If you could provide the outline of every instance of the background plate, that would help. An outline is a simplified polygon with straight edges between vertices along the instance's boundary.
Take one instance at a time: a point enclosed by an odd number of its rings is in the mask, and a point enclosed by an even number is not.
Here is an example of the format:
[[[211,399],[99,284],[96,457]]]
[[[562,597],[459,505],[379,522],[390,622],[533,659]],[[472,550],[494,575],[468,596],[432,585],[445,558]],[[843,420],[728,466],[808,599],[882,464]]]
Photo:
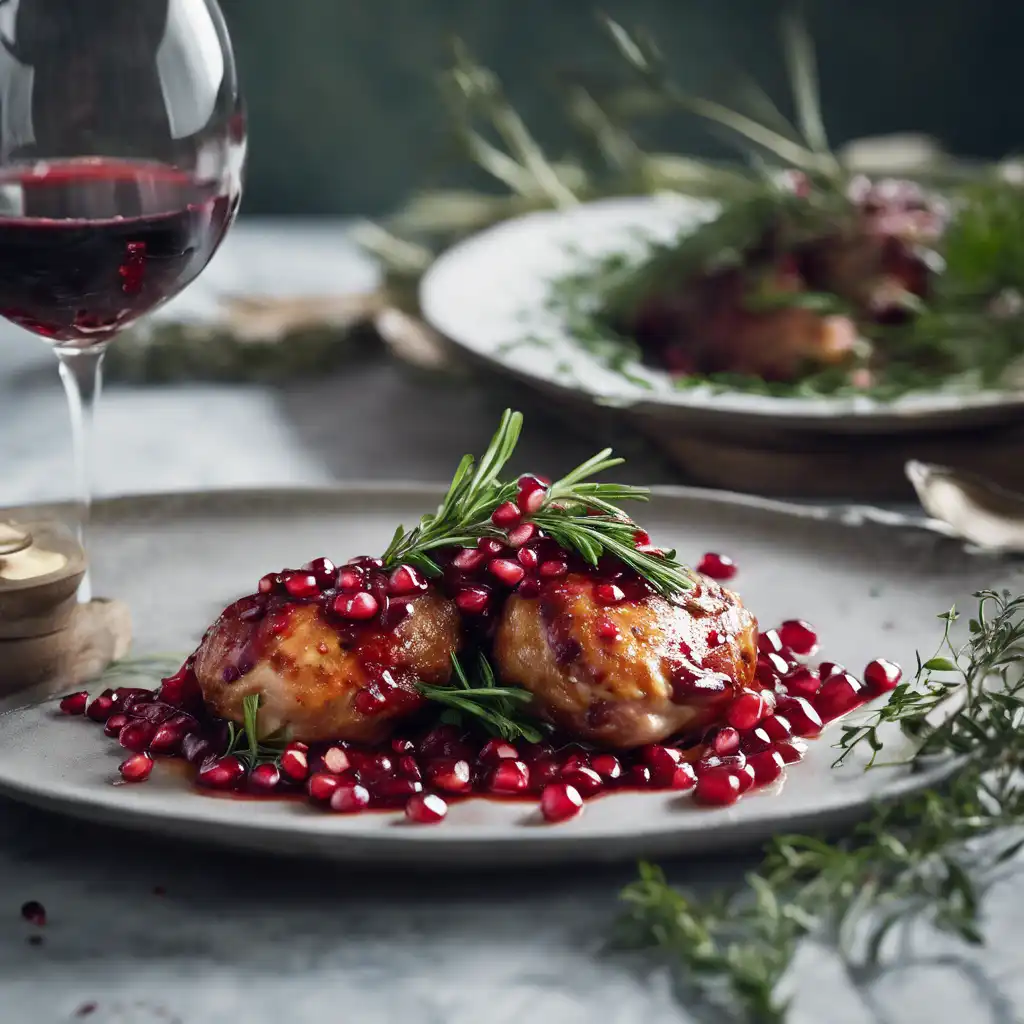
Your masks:
[[[673,423],[727,422],[730,428],[770,419],[772,429],[825,430],[857,433],[932,430],[951,426],[974,427],[1018,417],[1024,404],[1024,392],[960,390],[913,393],[887,403],[867,397],[780,397],[698,388],[674,389],[669,374],[633,363],[629,370],[648,382],[645,388],[610,370],[573,341],[560,315],[544,308],[552,280],[580,268],[579,252],[585,258],[638,248],[638,237],[668,238],[715,215],[716,205],[675,195],[604,200],[557,212],[537,212],[495,226],[449,249],[431,266],[421,282],[420,303],[424,316],[436,329],[476,356],[536,384]],[[512,345],[528,337],[543,339],[544,345]]]
[[[854,765],[836,772],[828,767],[835,754],[826,740],[811,744],[811,752],[778,794],[750,797],[731,810],[700,810],[685,798],[662,794],[626,794],[594,800],[579,819],[554,827],[542,827],[533,804],[475,800],[454,806],[447,822],[435,828],[405,826],[400,815],[379,813],[344,818],[317,812],[298,802],[260,802],[200,796],[174,770],[159,769],[145,786],[113,785],[121,750],[90,722],[59,717],[54,701],[35,703],[25,694],[0,705],[0,792],[79,817],[247,848],[340,859],[455,864],[603,860],[737,846],[796,828],[839,826],[861,815],[872,800],[934,783],[945,768],[918,775],[896,768],[863,773]],[[642,517],[658,542],[677,546],[684,558],[694,560],[707,550],[726,551],[741,567],[735,583],[749,606],[767,625],[795,615],[813,620],[823,639],[823,654],[856,670],[879,655],[913,666],[917,646],[931,652],[941,633],[935,615],[981,587],[1019,585],[1020,570],[989,558],[968,555],[950,541],[922,531],[896,528],[857,511],[826,510],[683,490],[658,491]],[[228,600],[251,591],[264,571],[326,554],[338,559],[384,548],[397,522],[411,523],[440,499],[439,488],[354,486],[337,491],[243,491],[115,499],[96,503],[93,539],[97,588],[128,601],[134,611],[138,652],[186,652]]]

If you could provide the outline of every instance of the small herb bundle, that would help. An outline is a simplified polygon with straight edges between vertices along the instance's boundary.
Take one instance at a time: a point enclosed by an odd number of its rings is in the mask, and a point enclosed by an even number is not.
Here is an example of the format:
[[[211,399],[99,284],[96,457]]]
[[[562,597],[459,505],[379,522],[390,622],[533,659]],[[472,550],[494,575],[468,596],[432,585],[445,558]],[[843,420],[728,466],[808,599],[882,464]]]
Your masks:
[[[258,713],[261,702],[261,696],[255,692],[243,698],[243,725],[240,729],[234,721],[228,721],[228,745],[224,755],[234,755],[244,762],[249,770],[262,763],[276,763],[288,742],[281,734],[274,734],[260,738],[258,723]]]
[[[638,526],[618,505],[624,501],[647,501],[648,490],[636,486],[593,482],[590,478],[623,463],[606,448],[548,487],[542,506],[521,521],[531,522],[567,550],[578,554],[588,563],[595,566],[602,555],[614,555],[665,597],[672,597],[693,587],[689,571],[676,559],[674,551],[655,551],[636,542]],[[464,457],[437,512],[424,516],[416,527],[408,531],[400,525],[382,558],[387,566],[410,563],[434,578],[442,573],[432,554],[438,550],[475,546],[481,539],[490,537],[504,539],[505,535],[491,520],[497,507],[516,498],[517,482],[503,482],[499,476],[515,450],[522,427],[522,414],[507,409],[490,444],[478,461],[471,454]]]
[[[878,808],[849,838],[835,843],[810,835],[778,836],[767,848],[764,860],[742,889],[701,902],[672,887],[658,867],[641,864],[640,877],[621,894],[627,905],[615,942],[618,947],[656,949],[680,970],[681,985],[728,1009],[736,1020],[782,1023],[787,1017],[787,1000],[779,989],[802,938],[809,936],[833,943],[852,969],[872,969],[884,955],[891,933],[921,919],[974,945],[982,942],[978,919],[983,892],[1024,846],[1024,687],[1021,660],[1024,649],[1024,598],[987,591],[978,593],[979,607],[966,644],[956,648],[949,635],[956,611],[943,613],[945,629],[939,653],[919,664],[916,680],[899,686],[872,723],[845,728],[840,742],[844,755],[858,745],[868,744],[876,755],[885,750],[881,724],[894,722],[916,743],[917,757],[939,755],[964,758],[962,764],[941,789],[926,791]],[[963,701],[941,719],[934,714],[956,696]]]
[[[497,686],[494,671],[486,657],[481,652],[477,659],[477,671],[472,680],[455,654],[451,655],[455,682],[444,687],[418,683],[418,690],[429,700],[445,707],[439,719],[442,723],[465,727],[478,725],[493,735],[509,741],[521,738],[531,743],[536,743],[543,739],[545,724],[525,715],[533,696],[528,691],[519,687]]]

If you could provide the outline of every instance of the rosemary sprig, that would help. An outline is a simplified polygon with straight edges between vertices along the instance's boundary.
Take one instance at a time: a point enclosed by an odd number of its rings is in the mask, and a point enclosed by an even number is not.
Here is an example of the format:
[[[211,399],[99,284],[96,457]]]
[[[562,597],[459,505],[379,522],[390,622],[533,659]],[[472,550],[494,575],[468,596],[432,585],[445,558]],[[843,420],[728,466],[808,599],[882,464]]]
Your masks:
[[[478,655],[477,674],[471,679],[454,652],[452,661],[456,684],[442,687],[421,683],[417,684],[419,690],[427,699],[446,708],[439,718],[442,722],[463,726],[477,724],[491,734],[510,741],[521,738],[532,743],[540,742],[544,734],[537,720],[525,715],[533,696],[523,688],[497,685],[493,669],[488,660],[483,654]]]
[[[730,1011],[734,1020],[783,1022],[788,1002],[779,987],[804,936],[834,944],[853,974],[877,968],[896,932],[921,919],[972,944],[980,943],[979,913],[984,891],[1024,846],[1024,697],[1019,676],[1024,634],[1024,598],[984,590],[966,644],[956,648],[950,634],[955,612],[944,613],[945,630],[939,652],[919,664],[918,679],[896,690],[874,724],[845,730],[841,743],[845,750],[866,742],[878,752],[885,738],[875,730],[882,721],[896,722],[919,743],[919,756],[942,753],[964,756],[964,763],[942,789],[927,791],[881,807],[848,838],[834,843],[811,835],[777,837],[767,848],[765,858],[741,889],[701,902],[674,888],[658,868],[641,864],[640,877],[623,892],[627,908],[620,925],[617,945],[660,950],[681,970],[680,983]],[[955,692],[963,693],[963,705],[940,723],[927,717]]]
[[[657,553],[636,546],[637,525],[617,505],[624,501],[646,501],[649,493],[642,487],[594,482],[589,479],[624,462],[605,448],[550,486],[542,508],[524,520],[532,522],[566,549],[579,553],[589,564],[596,564],[603,554],[613,555],[648,581],[660,593],[670,598],[692,587],[692,578],[672,551]],[[490,520],[497,506],[516,497],[517,483],[501,481],[500,474],[514,452],[522,427],[522,414],[507,409],[489,446],[478,462],[471,454],[464,457],[437,512],[424,516],[416,527],[408,531],[400,525],[383,557],[386,566],[411,563],[435,578],[442,572],[431,553],[438,549],[473,546],[482,538],[503,536]]]
[[[243,724],[241,728],[233,721],[228,721],[228,745],[224,755],[234,755],[244,762],[249,770],[263,763],[276,763],[287,743],[287,739],[280,732],[260,738],[258,723],[258,713],[262,699],[260,694],[254,693],[243,697]]]

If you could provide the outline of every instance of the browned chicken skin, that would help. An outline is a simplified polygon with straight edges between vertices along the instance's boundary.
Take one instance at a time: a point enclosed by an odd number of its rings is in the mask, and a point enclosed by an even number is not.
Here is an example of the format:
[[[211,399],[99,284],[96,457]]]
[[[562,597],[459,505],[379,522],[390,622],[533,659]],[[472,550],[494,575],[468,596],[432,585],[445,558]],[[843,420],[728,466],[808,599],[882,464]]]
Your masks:
[[[509,598],[496,634],[494,653],[496,669],[504,682],[529,688],[546,717],[573,734],[606,746],[627,748],[663,740],[673,734],[702,728],[717,720],[739,687],[752,686],[756,661],[757,623],[736,595],[707,578],[695,575],[697,586],[674,603],[653,594],[607,606],[595,600],[595,580],[588,575],[574,574],[547,586],[538,599]]]
[[[205,638],[196,655],[195,672],[208,708],[216,715],[238,722],[243,721],[243,700],[249,694],[260,694],[259,725],[263,736],[284,727],[293,739],[308,741],[335,739],[374,743],[389,734],[395,718],[416,709],[423,701],[414,687],[415,680],[444,685],[451,675],[451,654],[461,646],[461,627],[455,604],[432,591],[409,601],[409,615],[387,632],[371,624],[340,628],[327,620],[316,605],[295,603],[255,621],[244,621],[234,606],[226,610]]]

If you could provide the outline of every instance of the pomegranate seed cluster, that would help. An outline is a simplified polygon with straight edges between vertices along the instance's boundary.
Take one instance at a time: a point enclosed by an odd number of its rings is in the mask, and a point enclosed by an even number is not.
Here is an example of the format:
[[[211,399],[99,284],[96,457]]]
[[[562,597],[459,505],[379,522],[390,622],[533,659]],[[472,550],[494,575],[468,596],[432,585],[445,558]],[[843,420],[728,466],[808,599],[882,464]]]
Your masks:
[[[84,691],[65,696],[59,706],[66,715],[84,715],[96,721],[131,754],[119,767],[123,781],[133,783],[147,780],[158,756],[182,757],[196,767],[199,787],[257,797],[298,794],[325,811],[348,814],[374,809],[402,809],[412,825],[442,822],[451,803],[474,795],[535,800],[544,819],[556,823],[579,815],[588,799],[617,790],[690,791],[696,803],[707,806],[731,806],[752,789],[779,782],[788,766],[803,759],[809,738],[816,737],[825,724],[897,686],[901,678],[900,667],[882,658],[869,663],[859,679],[832,661],[813,666],[806,659],[817,650],[818,640],[812,625],[794,618],[759,634],[756,677],[763,690],[741,689],[726,710],[724,722],[701,736],[617,754],[558,739],[537,743],[486,740],[451,725],[439,725],[371,747],[343,742],[287,745],[276,762],[248,768],[243,759],[227,753],[228,736],[225,722],[207,719],[189,662],[157,691],[125,687],[100,693],[90,701]]]

